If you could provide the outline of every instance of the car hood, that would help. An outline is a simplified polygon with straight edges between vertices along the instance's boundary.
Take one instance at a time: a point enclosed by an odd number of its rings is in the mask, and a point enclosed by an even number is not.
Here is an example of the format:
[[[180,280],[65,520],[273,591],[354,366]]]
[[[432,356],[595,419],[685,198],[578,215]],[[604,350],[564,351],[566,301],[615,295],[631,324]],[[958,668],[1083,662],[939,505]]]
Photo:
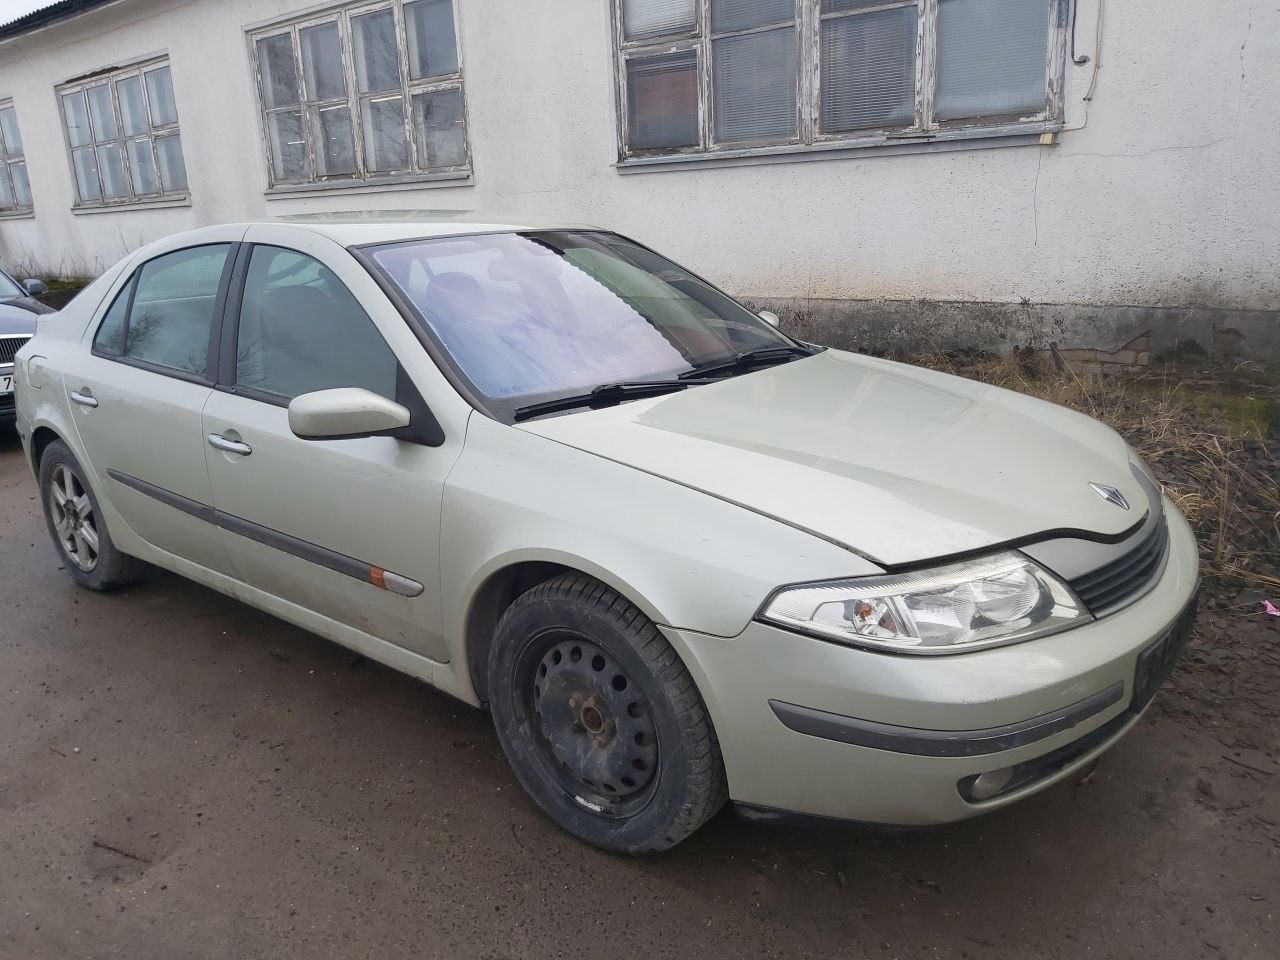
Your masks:
[[[13,334],[35,334],[38,316],[50,312],[48,308],[36,301],[25,298],[0,301],[0,335]]]
[[[741,505],[844,546],[883,565],[892,566],[968,552],[1047,534],[1078,533],[1094,539],[1116,539],[1142,520],[1148,502],[1129,465],[1129,448],[1112,429],[1066,408],[959,377],[829,349],[814,356],[674,394],[522,424],[520,428]],[[1133,506],[1121,509],[1090,488],[1091,481],[1116,487]],[[633,520],[643,522],[642,505],[634,505]]]

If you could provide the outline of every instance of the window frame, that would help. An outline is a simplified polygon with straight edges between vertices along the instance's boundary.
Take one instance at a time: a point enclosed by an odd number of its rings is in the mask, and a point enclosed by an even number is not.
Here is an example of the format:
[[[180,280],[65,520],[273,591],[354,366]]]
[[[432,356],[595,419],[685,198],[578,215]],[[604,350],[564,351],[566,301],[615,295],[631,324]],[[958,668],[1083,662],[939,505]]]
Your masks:
[[[30,187],[29,168],[25,155],[25,143],[21,144],[22,149],[10,157],[4,138],[2,128],[0,128],[0,177],[6,178],[9,186],[10,195],[14,197],[15,203],[10,206],[0,206],[0,219],[14,219],[34,216],[34,203],[33,192]],[[27,170],[27,192],[32,201],[27,204],[17,203],[17,193],[14,187],[12,166],[21,165]],[[8,109],[13,111],[15,126],[18,130],[18,136],[21,141],[21,133],[15,103],[12,97],[0,98],[0,111]]]
[[[156,142],[176,135],[181,143],[181,124],[173,82],[172,64],[167,52],[144,58],[120,67],[111,67],[56,85],[54,90],[65,148],[67,152],[73,189],[72,211],[95,210],[112,207],[133,207],[172,203],[190,199],[189,179],[186,169],[185,148],[183,152],[183,177],[188,185],[179,190],[165,190]],[[146,119],[146,132],[130,136],[125,132],[117,84],[133,77],[137,78]],[[169,68],[170,91],[173,96],[175,119],[169,123],[155,124],[152,119],[151,96],[146,79],[147,74],[163,68]],[[120,151],[124,184],[127,192],[125,197],[107,198],[96,152],[105,145],[115,145]],[[129,144],[147,139],[157,188],[155,193],[135,194]],[[104,86],[109,90],[116,133],[114,138],[98,140],[94,131],[88,91]],[[90,143],[73,147],[64,96],[77,93],[81,96],[89,129]],[[75,153],[84,150],[92,151],[99,192],[98,200],[86,200],[80,196],[80,188],[75,165]]]
[[[453,21],[457,69],[451,73],[412,80],[404,4],[413,0],[356,0],[311,10],[300,16],[290,15],[245,29],[269,195],[321,189],[351,189],[386,184],[471,179],[473,167],[458,0],[449,0]],[[464,163],[431,167],[420,161],[413,120],[413,97],[457,89],[462,99]],[[354,53],[352,19],[386,10],[393,12],[401,85],[394,91],[361,92],[358,87]],[[368,170],[364,137],[364,104],[381,97],[398,97],[403,98],[404,128],[409,163],[403,170]],[[345,91],[343,98],[307,100],[300,31],[331,23],[337,23]],[[349,174],[318,175],[315,150],[307,116],[310,108],[345,105],[351,118],[356,172]],[[268,107],[263,92],[263,71],[258,52],[258,42],[278,36],[289,36],[298,86],[296,104]],[[301,115],[306,171],[303,178],[278,177],[270,130],[270,115],[296,112]]]
[[[97,316],[91,325],[90,352],[92,356],[172,378],[212,388],[216,382],[220,359],[219,345],[227,300],[233,277],[240,266],[245,244],[239,241],[211,240],[163,251],[134,265],[115,289],[99,304]],[[98,348],[98,337],[107,316],[121,296],[127,296],[123,336],[123,350],[128,350],[128,335],[138,283],[142,271],[147,264],[171,255],[201,248],[228,246],[214,301],[203,376],[184,370],[129,356],[125,353],[113,354]]]
[[[1061,130],[1065,121],[1064,92],[1071,0],[1049,0],[1049,28],[1045,62],[1046,90],[1044,109],[1030,116],[1005,115],[939,121],[934,115],[937,81],[939,0],[884,0],[851,10],[822,12],[822,0],[796,0],[795,27],[797,34],[797,137],[762,140],[718,142],[715,136],[713,42],[720,38],[777,30],[782,22],[733,31],[711,31],[711,0],[694,0],[694,24],[688,31],[626,40],[622,0],[610,0],[614,73],[617,156],[616,166],[623,168],[673,160],[697,160],[806,153],[856,148],[889,147],[966,139],[1024,136]],[[914,99],[914,117],[911,125],[822,133],[821,128],[821,34],[823,22],[912,6],[917,9]],[[681,147],[631,148],[629,132],[628,65],[629,61],[693,50],[697,57],[699,144]]]

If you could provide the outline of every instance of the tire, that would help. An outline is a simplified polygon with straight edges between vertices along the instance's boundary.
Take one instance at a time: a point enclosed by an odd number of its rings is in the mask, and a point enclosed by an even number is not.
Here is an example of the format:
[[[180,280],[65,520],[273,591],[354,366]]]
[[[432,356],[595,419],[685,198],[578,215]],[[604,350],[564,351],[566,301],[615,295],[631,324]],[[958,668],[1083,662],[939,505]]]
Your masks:
[[[41,502],[48,532],[69,573],[80,586],[94,590],[103,591],[124,587],[137,581],[145,571],[146,563],[118,550],[111,539],[95,494],[86,479],[86,473],[64,442],[56,440],[44,450],[39,463],[39,481]]]
[[[666,850],[688,837],[721,808],[727,799],[726,779],[712,722],[691,676],[668,641],[642,613],[611,589],[585,575],[563,575],[529,589],[506,610],[498,625],[488,662],[488,686],[498,739],[517,778],[541,810],[565,831],[594,846],[618,853],[643,854]]]

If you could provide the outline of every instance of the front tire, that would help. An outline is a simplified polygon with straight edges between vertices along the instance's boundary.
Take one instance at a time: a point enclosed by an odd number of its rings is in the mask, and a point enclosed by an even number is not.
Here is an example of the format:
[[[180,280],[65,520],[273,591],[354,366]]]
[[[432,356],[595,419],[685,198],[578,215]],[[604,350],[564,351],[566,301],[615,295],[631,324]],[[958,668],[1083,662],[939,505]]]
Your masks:
[[[510,606],[499,623],[487,666],[491,706],[500,743],[519,781],[544,813],[573,836],[614,853],[642,854],[666,850],[688,837],[722,807],[727,798],[726,779],[712,722],[690,674],[663,635],[639,610],[606,586],[584,575],[563,575],[532,588]]]
[[[49,533],[68,571],[78,584],[89,589],[104,591],[126,586],[138,580],[145,570],[144,562],[119,551],[112,541],[96,497],[86,478],[86,473],[65,443],[57,439],[45,449],[39,462],[39,485],[44,516]]]

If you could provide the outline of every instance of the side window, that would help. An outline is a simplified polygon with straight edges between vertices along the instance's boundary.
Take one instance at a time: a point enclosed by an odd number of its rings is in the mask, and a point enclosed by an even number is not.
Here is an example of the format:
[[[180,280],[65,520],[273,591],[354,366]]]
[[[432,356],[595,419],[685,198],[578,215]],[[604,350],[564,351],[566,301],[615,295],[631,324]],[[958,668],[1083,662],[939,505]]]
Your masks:
[[[94,348],[104,354],[143,361],[180,372],[206,376],[209,341],[219,286],[230,249],[229,243],[190,248],[158,257],[144,264],[112,303],[95,336]],[[130,290],[134,293],[130,310]]]
[[[307,392],[340,387],[361,387],[394,400],[396,395],[397,359],[361,306],[331,270],[313,258],[289,249],[257,245],[253,250],[246,278],[238,326],[236,383],[288,399]]]

